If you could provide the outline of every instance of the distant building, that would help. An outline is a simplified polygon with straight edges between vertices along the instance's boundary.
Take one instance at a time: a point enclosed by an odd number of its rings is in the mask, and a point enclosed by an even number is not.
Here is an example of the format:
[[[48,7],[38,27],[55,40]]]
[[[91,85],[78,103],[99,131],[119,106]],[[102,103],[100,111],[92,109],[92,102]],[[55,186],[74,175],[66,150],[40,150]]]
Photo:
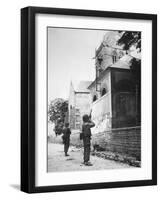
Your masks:
[[[82,129],[81,128],[82,122],[82,116],[85,114],[90,114],[90,103],[91,105],[90,91],[88,88],[88,86],[93,82],[89,81],[82,81],[76,82],[72,81],[70,85],[69,99],[68,110],[68,120],[70,124],[71,129],[78,130]]]

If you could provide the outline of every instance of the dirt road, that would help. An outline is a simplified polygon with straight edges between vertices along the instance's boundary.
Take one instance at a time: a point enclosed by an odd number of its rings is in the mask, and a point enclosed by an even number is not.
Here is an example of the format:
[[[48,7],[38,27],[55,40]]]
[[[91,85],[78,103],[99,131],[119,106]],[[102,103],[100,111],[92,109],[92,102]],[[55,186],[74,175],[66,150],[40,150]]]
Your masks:
[[[110,160],[108,160],[95,156],[91,156],[91,158],[90,160],[93,165],[94,166],[85,166],[82,164],[83,160],[83,149],[78,149],[74,147],[70,147],[69,151],[69,155],[71,156],[65,157],[64,154],[63,148],[64,148],[63,144],[48,143],[48,172],[69,171],[73,171],[92,170],[111,169],[130,168],[135,168],[126,164]]]

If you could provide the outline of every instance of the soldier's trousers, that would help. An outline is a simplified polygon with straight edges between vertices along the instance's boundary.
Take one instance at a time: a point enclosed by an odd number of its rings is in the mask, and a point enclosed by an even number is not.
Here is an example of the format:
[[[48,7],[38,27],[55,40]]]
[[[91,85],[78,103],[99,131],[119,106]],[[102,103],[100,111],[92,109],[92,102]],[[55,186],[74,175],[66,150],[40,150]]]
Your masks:
[[[84,139],[83,137],[84,149],[84,162],[88,162],[90,159],[90,138],[89,137],[85,137]]]
[[[69,142],[70,141],[64,143],[64,150],[65,154],[67,154],[69,147]]]

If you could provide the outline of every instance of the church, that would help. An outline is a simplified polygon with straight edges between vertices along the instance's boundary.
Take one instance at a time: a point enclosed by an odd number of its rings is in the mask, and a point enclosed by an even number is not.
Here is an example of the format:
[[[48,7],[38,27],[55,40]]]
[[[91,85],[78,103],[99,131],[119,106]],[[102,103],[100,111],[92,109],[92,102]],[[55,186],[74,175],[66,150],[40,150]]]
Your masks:
[[[140,60],[140,53],[134,53],[138,55],[136,58],[124,51],[121,47],[117,45],[117,41],[121,35],[115,31],[111,31],[105,35],[103,41],[98,48],[95,53],[95,59],[96,79],[87,87],[90,91],[91,99],[91,108],[92,118],[96,125],[94,129],[93,128],[93,133],[98,133],[104,131],[110,130],[116,128],[131,127],[140,125],[141,112],[140,105],[140,92],[141,88],[140,83],[140,72],[141,66],[137,66]],[[138,60],[135,63],[134,60]]]

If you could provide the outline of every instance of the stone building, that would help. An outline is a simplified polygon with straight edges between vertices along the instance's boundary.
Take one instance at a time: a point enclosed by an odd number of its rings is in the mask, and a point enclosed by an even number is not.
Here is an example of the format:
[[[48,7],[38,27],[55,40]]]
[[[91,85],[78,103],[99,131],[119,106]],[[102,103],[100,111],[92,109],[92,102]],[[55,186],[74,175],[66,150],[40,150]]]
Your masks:
[[[141,122],[141,107],[140,109],[141,101],[141,63],[140,54],[135,50],[134,54],[129,53],[125,51],[121,47],[117,45],[117,41],[121,36],[119,32],[115,31],[109,31],[104,37],[103,41],[98,48],[95,53],[95,57],[96,79],[87,87],[90,91],[91,105],[90,107],[92,119],[96,125],[92,130],[93,140],[92,142],[97,144],[102,147],[108,151],[114,152],[135,157],[135,159],[140,160],[141,158],[141,130],[140,126]]]
[[[114,32],[110,31],[105,36],[103,41],[99,47],[96,51],[95,56],[96,77],[94,81],[89,85],[88,89],[90,90],[91,98],[91,102],[92,119],[95,121],[96,125],[93,129],[93,133],[98,133],[104,131],[110,130],[113,128],[132,127],[140,124],[140,85],[139,80],[140,78],[135,76],[135,73],[132,69],[132,64],[133,56],[129,55],[117,45],[117,41],[120,37],[119,33],[115,31]]]
[[[82,121],[82,116],[85,114],[89,114],[90,112],[90,105],[91,101],[90,96],[90,92],[88,88],[88,87],[91,83],[91,81],[77,81],[79,82],[73,81],[70,85],[69,99],[68,110],[68,120],[70,124],[71,129],[74,130],[79,130],[81,129]]]

